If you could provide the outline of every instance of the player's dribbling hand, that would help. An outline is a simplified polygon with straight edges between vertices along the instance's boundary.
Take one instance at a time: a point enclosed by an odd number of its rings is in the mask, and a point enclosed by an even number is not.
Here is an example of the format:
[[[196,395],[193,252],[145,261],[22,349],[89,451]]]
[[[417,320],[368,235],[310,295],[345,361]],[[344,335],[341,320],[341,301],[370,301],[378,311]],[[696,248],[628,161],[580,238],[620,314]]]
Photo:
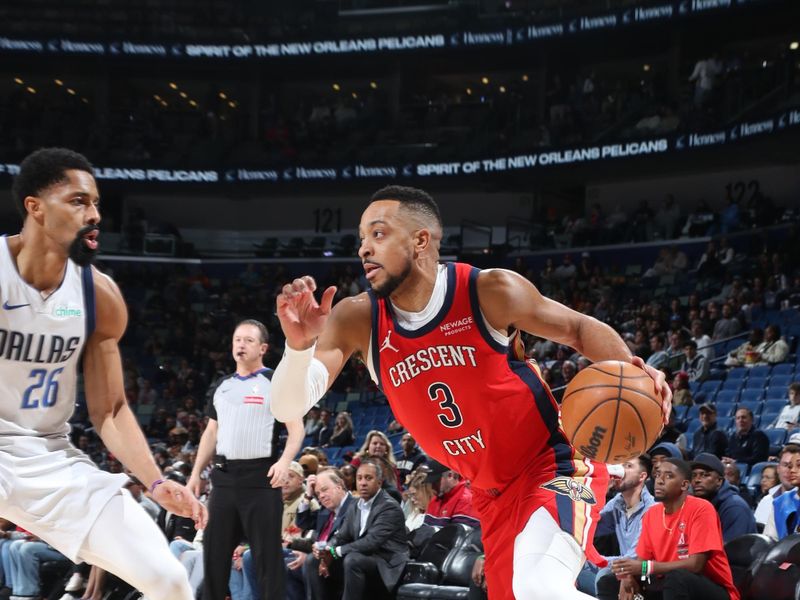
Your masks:
[[[196,529],[204,529],[207,523],[208,515],[206,507],[200,503],[188,488],[173,481],[167,480],[157,486],[153,493],[153,498],[157,503],[168,511],[183,517],[192,518]]]
[[[672,392],[666,380],[665,374],[659,370],[647,365],[641,357],[635,356],[631,358],[631,363],[635,366],[642,369],[654,380],[656,389],[660,393],[662,400],[663,425],[668,424],[672,406]]]
[[[277,314],[288,345],[295,350],[303,350],[310,347],[322,331],[332,308],[333,298],[336,291],[336,286],[329,287],[325,290],[319,303],[315,300],[316,283],[312,277],[306,276],[294,280],[291,284],[284,285],[276,300]]]

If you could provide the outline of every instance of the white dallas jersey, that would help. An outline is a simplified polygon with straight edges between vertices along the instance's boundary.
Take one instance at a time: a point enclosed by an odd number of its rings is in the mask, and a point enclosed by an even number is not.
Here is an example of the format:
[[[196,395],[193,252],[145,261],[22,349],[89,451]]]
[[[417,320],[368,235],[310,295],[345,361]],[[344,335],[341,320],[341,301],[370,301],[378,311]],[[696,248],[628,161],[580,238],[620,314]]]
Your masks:
[[[77,369],[84,343],[93,330],[95,319],[94,290],[91,267],[81,268],[68,259],[63,280],[59,288],[46,298],[22,279],[10,252],[7,238],[1,237],[0,245],[0,436],[60,437],[65,435],[71,430],[67,422],[73,412],[76,394]]]

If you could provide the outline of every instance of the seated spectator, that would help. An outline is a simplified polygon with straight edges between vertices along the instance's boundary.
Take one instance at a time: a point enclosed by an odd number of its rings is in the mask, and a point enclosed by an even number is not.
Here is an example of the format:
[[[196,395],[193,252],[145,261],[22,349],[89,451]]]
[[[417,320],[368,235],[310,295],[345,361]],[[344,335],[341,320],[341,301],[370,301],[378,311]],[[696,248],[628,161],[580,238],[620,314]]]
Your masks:
[[[655,334],[650,337],[650,347],[651,353],[646,362],[646,364],[657,369],[667,366],[669,360],[669,356],[665,349],[665,344],[664,337],[660,334]]]
[[[306,436],[313,435],[316,433],[319,427],[320,408],[318,405],[314,405],[305,416],[304,421],[304,432]]]
[[[782,448],[778,458],[777,474],[780,484],[771,488],[768,493],[760,502],[756,510],[756,519],[761,518],[764,525],[764,534],[774,540],[780,539],[776,525],[775,512],[778,500],[784,495],[795,495],[795,486],[792,480],[792,467],[800,457],[800,446],[790,442]],[[786,507],[782,507],[784,519],[789,516]]]
[[[733,463],[726,463],[724,466],[724,476],[726,481],[735,489],[751,510],[755,508],[755,501],[747,486],[741,483],[741,473],[738,467]]]
[[[683,349],[685,357],[681,370],[687,373],[690,382],[702,382],[707,377],[709,369],[709,364],[704,355],[697,353],[697,343],[690,339],[684,343]]]
[[[600,536],[614,534],[618,543],[620,556],[604,556],[609,565],[599,570],[587,561],[578,577],[578,588],[585,593],[595,596],[598,585],[596,581],[603,577],[615,578],[612,568],[615,561],[620,558],[632,558],[636,556],[636,548],[641,530],[641,525],[644,513],[656,502],[645,486],[652,466],[649,456],[644,455],[624,463],[624,478],[612,480],[610,487],[618,492],[606,505],[600,513],[600,520],[594,536]]]
[[[339,598],[343,584],[342,578],[336,579],[336,575],[342,575],[338,570],[331,571],[328,581],[321,578],[319,572],[319,556],[313,556],[313,542],[320,546],[328,543],[332,535],[342,527],[348,510],[357,502],[348,492],[340,473],[334,468],[325,468],[317,475],[313,475],[308,478],[306,491],[297,512],[296,525],[303,531],[312,531],[312,536],[293,540],[288,546],[295,559],[286,566],[291,571],[300,570],[308,593],[311,598],[319,600]],[[323,509],[315,511],[311,501],[318,501]]]
[[[782,494],[773,501],[773,520],[766,525],[764,532],[771,537],[779,540],[800,530],[800,495],[798,495],[798,489],[800,485],[800,447],[796,446],[788,450],[784,449],[789,458],[788,479],[793,489]]]
[[[387,436],[383,432],[376,430],[371,430],[367,435],[362,446],[351,462],[356,469],[364,459],[376,457],[386,459],[391,465],[391,472],[385,473],[385,483],[398,490],[403,488],[398,474],[394,456],[391,450],[392,446]]]
[[[693,319],[691,325],[692,340],[697,344],[698,353],[704,355],[707,361],[712,361],[715,357],[715,352],[712,343],[712,339],[706,334],[703,321],[699,319]]]
[[[658,442],[648,453],[651,458],[652,465],[650,475],[646,482],[647,489],[653,496],[654,492],[654,483],[661,464],[669,458],[674,458],[683,459],[683,455],[680,449],[674,443],[666,442]]]
[[[731,367],[752,366],[757,362],[757,348],[761,345],[764,340],[764,332],[759,328],[754,328],[751,332],[748,340],[729,353],[724,362],[725,366]]]
[[[691,391],[689,385],[689,377],[687,373],[682,371],[680,371],[675,374],[673,381],[673,406],[692,406],[694,403]]]
[[[705,500],[689,495],[691,472],[689,465],[680,459],[669,458],[662,463],[656,478],[656,503],[644,515],[635,559],[623,558],[615,562],[613,568],[616,578],[603,578],[598,581],[598,599],[603,600],[616,600],[620,598],[633,598],[636,593],[649,600],[657,597],[641,585],[642,573],[663,584],[663,598],[702,598],[706,600],[739,600],[739,594],[734,586],[731,571],[723,546],[723,540],[719,519],[710,503]]]
[[[333,433],[333,425],[331,422],[331,411],[326,408],[320,409],[319,423],[313,438],[312,439],[313,446],[324,447],[329,444],[330,439]]]
[[[692,485],[693,495],[711,502],[718,514],[721,524],[724,543],[744,534],[756,532],[755,519],[751,508],[739,494],[737,489],[732,486],[724,477],[725,467],[718,457],[711,454],[702,453],[697,455],[691,464],[692,472]]]
[[[383,476],[382,468],[374,461],[367,459],[357,469],[357,487],[360,498],[347,512],[343,525],[330,540],[328,552],[315,549],[321,562],[320,573],[324,576],[333,570],[341,569],[344,584],[341,599],[346,600],[361,600],[370,596],[366,590],[376,586],[393,593],[408,560],[407,537],[401,508],[381,487]]]
[[[355,441],[353,421],[349,413],[343,411],[337,414],[333,431],[327,446],[334,447],[342,447],[351,445]]]
[[[740,333],[742,328],[740,321],[734,316],[733,309],[730,303],[726,302],[722,308],[722,316],[714,325],[712,340],[717,341],[733,337]]]
[[[460,475],[437,461],[432,460],[428,462],[429,472],[425,481],[431,484],[436,495],[429,503],[426,516],[424,520],[425,524],[435,526],[444,526],[451,523],[461,523],[474,527],[481,527],[472,504],[472,493]]]
[[[407,479],[410,474],[427,461],[427,457],[417,444],[415,440],[410,433],[405,433],[401,439],[401,446],[402,450],[400,455],[396,457],[397,469],[401,483],[405,485]]]
[[[737,409],[735,416],[736,431],[729,438],[726,456],[722,458],[724,462],[740,462],[751,466],[758,462],[766,461],[769,454],[769,440],[764,433],[753,426],[754,417],[751,410],[745,407]]]
[[[771,365],[783,362],[787,358],[789,351],[789,346],[781,337],[781,331],[778,325],[770,325],[766,327],[763,343],[755,349],[754,364],[759,365]]]
[[[319,459],[313,454],[305,454],[299,458],[297,462],[302,468],[305,477],[316,474],[320,467],[319,463]]]
[[[765,526],[767,522],[772,516],[773,500],[785,491],[790,491],[792,487],[785,475],[788,473],[788,466],[770,466],[763,468],[760,484],[760,496],[755,511],[755,515],[756,523]],[[779,475],[779,471],[783,471],[783,476]],[[789,462],[789,456],[785,461]]]
[[[405,524],[408,531],[413,531],[423,525],[428,507],[435,494],[431,483],[427,481],[428,474],[427,470],[418,470],[410,478],[406,495],[411,506],[411,510],[406,518]]]
[[[798,419],[800,419],[800,382],[793,382],[788,387],[788,398],[789,402],[781,411],[770,427],[779,427],[791,430],[798,426]]]
[[[8,552],[9,562],[9,571],[6,575],[7,580],[11,581],[11,598],[15,600],[32,600],[38,598],[42,595],[40,572],[40,567],[43,562],[52,561],[62,561],[68,564],[69,560],[66,557],[45,542],[34,536],[14,541],[10,544]]]
[[[702,404],[699,409],[699,419],[702,426],[694,433],[692,449],[695,455],[706,453],[712,454],[721,459],[726,454],[728,445],[728,436],[722,431],[717,428],[717,410],[715,405],[711,404]]]

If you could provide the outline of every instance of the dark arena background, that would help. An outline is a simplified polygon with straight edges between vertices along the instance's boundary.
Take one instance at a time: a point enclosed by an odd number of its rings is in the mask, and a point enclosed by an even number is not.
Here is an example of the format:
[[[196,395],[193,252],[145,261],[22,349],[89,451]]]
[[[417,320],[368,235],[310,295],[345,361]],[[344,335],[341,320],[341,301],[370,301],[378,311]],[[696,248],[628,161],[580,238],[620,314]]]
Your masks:
[[[673,418],[660,439],[689,461],[714,427],[721,434],[726,483],[755,513],[753,531],[763,532],[772,511],[755,511],[765,494],[795,494],[800,477],[775,464],[800,420],[800,103],[800,4],[793,0],[190,0],[28,0],[0,5],[0,220],[7,235],[20,231],[9,188],[23,158],[38,147],[61,146],[82,152],[93,162],[102,200],[100,269],[115,277],[129,306],[130,320],[122,345],[127,396],[162,468],[178,480],[188,478],[206,420],[207,391],[217,378],[235,369],[229,350],[231,331],[242,318],[260,319],[271,333],[266,365],[276,367],[284,346],[274,301],[282,285],[302,273],[338,287],[336,301],[367,289],[358,253],[358,220],[373,191],[392,184],[424,188],[438,201],[445,225],[441,254],[446,259],[514,270],[533,282],[543,294],[615,327],[634,353],[664,371],[675,392]],[[368,433],[385,432],[398,466],[410,465],[401,444],[404,431],[362,363],[353,359],[318,407],[309,417],[303,454],[338,467],[368,453]],[[398,598],[482,598],[486,594],[472,578],[481,532],[452,522],[425,537],[410,532],[413,559],[391,596]],[[741,597],[776,600],[800,597],[800,534],[778,540],[757,532],[725,539],[725,548]],[[525,354],[536,361],[557,399],[576,372],[589,363],[573,349],[525,335]],[[106,471],[123,469],[92,429],[81,396],[73,420],[73,441]],[[80,598],[81,590],[64,591],[76,571],[66,559],[45,562],[39,569],[42,598]],[[730,459],[729,445],[758,430],[770,445],[746,459]],[[109,576],[93,598],[135,598],[138,592]],[[395,489],[407,515],[425,512],[406,492],[408,468]],[[595,542],[606,556],[621,555],[613,529]],[[259,598],[244,579],[231,587],[232,600]],[[744,431],[736,415],[744,408],[753,416],[752,430]],[[688,347],[693,340],[705,364],[699,369]]]

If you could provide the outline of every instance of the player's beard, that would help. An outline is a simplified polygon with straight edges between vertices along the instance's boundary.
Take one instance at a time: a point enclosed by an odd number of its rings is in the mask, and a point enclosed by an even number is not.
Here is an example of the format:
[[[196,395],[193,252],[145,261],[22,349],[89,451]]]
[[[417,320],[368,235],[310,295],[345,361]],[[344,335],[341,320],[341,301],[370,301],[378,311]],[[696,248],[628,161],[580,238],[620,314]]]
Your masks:
[[[84,236],[92,231],[99,230],[98,225],[88,225],[79,230],[76,237],[70,245],[69,250],[69,256],[74,262],[80,266],[87,266],[93,263],[97,256],[98,250],[89,248],[84,241]]]
[[[377,297],[383,299],[387,298],[407,279],[411,272],[412,268],[412,261],[409,260],[400,274],[396,275],[391,275],[387,273],[387,278],[381,285],[371,285],[373,291]]]

